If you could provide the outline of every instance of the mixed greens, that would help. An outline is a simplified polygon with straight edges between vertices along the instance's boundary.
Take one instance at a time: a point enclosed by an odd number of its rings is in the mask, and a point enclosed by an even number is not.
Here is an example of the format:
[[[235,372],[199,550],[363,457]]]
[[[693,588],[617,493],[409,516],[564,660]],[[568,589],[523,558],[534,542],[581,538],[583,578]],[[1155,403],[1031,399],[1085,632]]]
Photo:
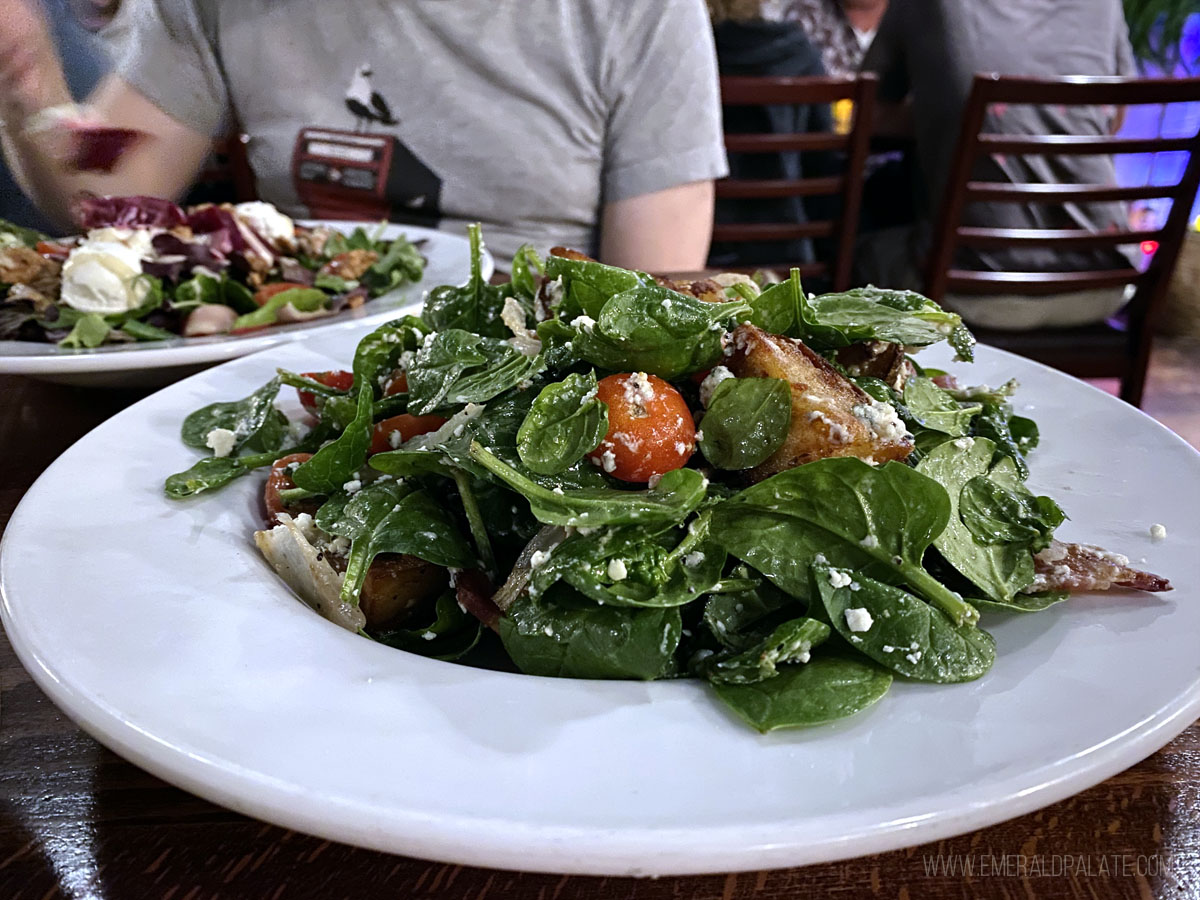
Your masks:
[[[435,658],[556,677],[628,679],[699,678],[739,716],[760,731],[826,722],[857,713],[881,699],[894,677],[939,684],[976,680],[992,667],[997,644],[979,625],[981,612],[1041,610],[1066,596],[1058,587],[1167,586],[1110,554],[1098,556],[1109,583],[1077,564],[1092,551],[1053,541],[1063,510],[1024,484],[1038,429],[1009,405],[1014,387],[961,389],[946,373],[921,368],[908,353],[946,339],[968,361],[974,343],[958,316],[913,293],[868,288],[817,297],[804,293],[798,275],[765,287],[738,275],[680,284],[557,250],[544,261],[528,246],[518,253],[510,284],[490,285],[481,278],[479,229],[470,229],[475,266],[466,285],[433,289],[421,314],[384,324],[361,340],[349,372],[283,372],[242,400],[214,403],[186,417],[184,443],[215,452],[165,482],[168,497],[185,499],[270,466],[264,497],[269,525],[255,537],[266,558],[304,600],[334,621],[377,641]],[[299,389],[310,423],[291,423],[274,404],[282,384]]]
[[[258,202],[183,209],[168,201],[145,197],[82,197],[75,212],[84,235],[59,240],[0,220],[0,338],[53,342],[67,349],[93,348],[105,344],[161,340],[172,337],[246,333],[277,324],[300,322],[329,316],[422,278],[425,262],[418,248],[403,236],[385,241],[381,228],[370,233],[359,226],[347,235],[330,228],[300,226],[267,203]]]

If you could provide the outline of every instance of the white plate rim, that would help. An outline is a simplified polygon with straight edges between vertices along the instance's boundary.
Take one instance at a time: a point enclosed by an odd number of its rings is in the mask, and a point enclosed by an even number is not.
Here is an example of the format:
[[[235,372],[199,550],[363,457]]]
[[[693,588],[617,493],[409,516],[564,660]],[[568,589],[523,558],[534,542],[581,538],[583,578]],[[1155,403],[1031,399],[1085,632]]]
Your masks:
[[[389,832],[381,831],[377,821],[331,825],[327,798],[313,803],[302,787],[279,783],[268,776],[180,751],[123,721],[120,711],[61,681],[52,662],[27,643],[15,619],[9,585],[9,552],[22,512],[19,504],[0,544],[0,616],[18,657],[41,689],[97,740],[159,777],[228,808],[321,837],[380,850],[457,863],[523,870],[580,874],[675,875],[741,871],[824,862],[897,849],[974,830],[1038,809],[1092,786],[1150,755],[1188,727],[1200,714],[1200,674],[1171,701],[1147,713],[1135,725],[1068,760],[1058,760],[1000,785],[1003,798],[976,803],[965,788],[940,795],[938,807],[900,815],[866,827],[845,830],[831,837],[798,845],[775,822],[761,829],[738,827],[622,829],[619,833],[597,833],[595,829],[554,826],[531,827],[522,823],[391,810]],[[1144,414],[1145,425],[1183,446],[1187,443]],[[62,461],[57,459],[37,481],[51,479]],[[588,840],[587,856],[578,855],[579,841]],[[1049,371],[1046,367],[1022,359],[1020,365]],[[133,413],[152,396],[117,416]],[[1016,357],[988,348],[984,352]],[[647,841],[656,849],[647,855]],[[259,793],[247,796],[247,786]]]

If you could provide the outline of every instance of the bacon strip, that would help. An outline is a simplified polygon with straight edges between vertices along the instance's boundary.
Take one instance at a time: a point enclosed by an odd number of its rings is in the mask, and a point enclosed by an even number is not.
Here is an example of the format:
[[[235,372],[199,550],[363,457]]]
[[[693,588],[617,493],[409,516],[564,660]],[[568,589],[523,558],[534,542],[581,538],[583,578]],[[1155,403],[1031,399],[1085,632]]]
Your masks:
[[[1083,592],[1108,590],[1115,587],[1157,592],[1173,590],[1167,578],[1132,568],[1127,557],[1091,545],[1061,542],[1055,539],[1049,547],[1035,555],[1035,580],[1023,593],[1037,593],[1051,591]]]

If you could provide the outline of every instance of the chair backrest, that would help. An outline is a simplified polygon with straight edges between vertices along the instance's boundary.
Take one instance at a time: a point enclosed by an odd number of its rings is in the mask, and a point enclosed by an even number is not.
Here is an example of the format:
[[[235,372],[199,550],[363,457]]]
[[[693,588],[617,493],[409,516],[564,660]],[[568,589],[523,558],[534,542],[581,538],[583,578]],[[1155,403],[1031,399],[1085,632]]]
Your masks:
[[[1127,138],[1113,135],[1013,134],[983,133],[985,118],[991,105],[1124,106],[1200,101],[1200,78],[1135,80],[1118,77],[1068,77],[1049,80],[981,74],[976,75],[964,114],[957,149],[949,174],[927,272],[927,294],[939,302],[946,293],[1044,295],[1132,284],[1136,290],[1126,310],[1127,330],[1145,355],[1149,348],[1149,329],[1154,311],[1164,296],[1187,226],[1200,178],[1200,132],[1184,137]],[[1049,156],[1153,153],[1182,150],[1191,154],[1183,174],[1176,184],[1125,187],[1093,184],[1021,184],[975,181],[971,176],[978,161],[990,155]],[[974,202],[1033,204],[1086,203],[1161,199],[1172,202],[1166,221],[1159,227],[1098,232],[1078,229],[981,228],[963,225],[964,210]],[[955,251],[964,246],[994,249],[1045,247],[1079,249],[1111,248],[1153,240],[1158,246],[1144,272],[1131,267],[1093,271],[1019,272],[973,271],[954,268]]]
[[[850,287],[851,269],[877,81],[875,75],[865,74],[854,78],[729,76],[721,77],[721,94],[723,106],[751,106],[835,104],[843,100],[853,103],[853,120],[848,132],[762,133],[725,133],[725,147],[730,154],[817,152],[840,154],[845,162],[841,174],[770,180],[725,178],[716,183],[717,198],[764,199],[795,197],[840,197],[835,217],[822,220],[733,224],[719,224],[714,227],[713,242],[774,242],[829,238],[833,247],[833,262],[817,261],[799,265],[802,277],[821,276],[827,278],[835,291]],[[796,264],[797,260],[780,260],[753,268],[786,270]]]

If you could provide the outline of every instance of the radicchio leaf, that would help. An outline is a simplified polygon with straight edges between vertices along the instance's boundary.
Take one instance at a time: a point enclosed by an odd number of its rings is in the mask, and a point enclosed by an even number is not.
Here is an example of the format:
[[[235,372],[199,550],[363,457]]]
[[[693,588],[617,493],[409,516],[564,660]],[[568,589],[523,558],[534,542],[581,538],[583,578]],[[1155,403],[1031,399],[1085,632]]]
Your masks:
[[[124,228],[147,227],[169,228],[187,223],[182,208],[166,199],[143,196],[121,197],[102,197],[84,192],[73,201],[72,208],[73,219],[84,230],[106,227],[120,227]]]

